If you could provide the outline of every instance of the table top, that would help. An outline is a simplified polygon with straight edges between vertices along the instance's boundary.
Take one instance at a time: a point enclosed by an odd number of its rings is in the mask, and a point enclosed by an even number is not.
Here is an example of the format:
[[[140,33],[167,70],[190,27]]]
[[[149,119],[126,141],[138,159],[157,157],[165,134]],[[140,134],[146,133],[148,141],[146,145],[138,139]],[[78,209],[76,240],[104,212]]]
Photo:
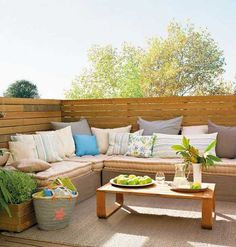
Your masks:
[[[157,184],[156,182],[152,185],[146,187],[136,188],[126,188],[113,186],[110,182],[97,189],[97,191],[105,192],[110,193],[115,193],[128,194],[144,196],[157,196],[175,198],[176,198],[196,199],[197,200],[207,198],[213,198],[214,196],[215,188],[215,184],[213,183],[203,183],[209,186],[207,190],[203,192],[193,193],[188,193],[178,192],[172,191],[170,186],[169,185],[170,182],[165,182],[165,184]]]

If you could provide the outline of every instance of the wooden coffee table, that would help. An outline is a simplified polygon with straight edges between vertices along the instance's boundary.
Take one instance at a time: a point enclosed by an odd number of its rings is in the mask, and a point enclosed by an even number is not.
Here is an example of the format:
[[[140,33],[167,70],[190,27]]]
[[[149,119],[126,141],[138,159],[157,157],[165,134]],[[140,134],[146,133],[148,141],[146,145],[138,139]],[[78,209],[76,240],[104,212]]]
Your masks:
[[[124,195],[126,194],[130,195],[145,196],[157,196],[162,197],[182,199],[201,200],[202,202],[202,215],[201,224],[202,228],[212,229],[213,221],[215,217],[215,184],[211,183],[208,183],[208,188],[206,191],[197,193],[183,193],[175,192],[171,190],[167,183],[164,185],[154,184],[148,187],[138,188],[124,188],[112,186],[109,182],[107,184],[97,189],[96,195],[97,207],[97,216],[100,218],[108,218],[112,214],[122,207],[124,200]],[[106,206],[106,194],[110,193],[116,194],[116,200],[112,207],[108,209]]]

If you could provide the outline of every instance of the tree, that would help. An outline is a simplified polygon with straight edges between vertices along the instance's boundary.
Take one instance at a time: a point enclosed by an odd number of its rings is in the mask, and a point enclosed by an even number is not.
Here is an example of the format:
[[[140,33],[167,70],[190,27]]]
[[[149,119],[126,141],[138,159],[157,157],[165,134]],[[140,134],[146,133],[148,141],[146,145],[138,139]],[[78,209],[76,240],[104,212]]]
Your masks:
[[[24,98],[39,98],[38,90],[36,85],[26,80],[19,80],[14,83],[13,83],[9,86],[4,94],[5,97]]]
[[[175,22],[171,22],[168,27],[166,39],[160,37],[149,39],[146,48],[136,47],[126,43],[123,44],[120,50],[114,48],[110,45],[104,46],[94,46],[89,50],[88,57],[90,63],[89,67],[84,69],[74,80],[70,89],[65,94],[66,98],[98,98],[121,97],[143,97],[164,96],[205,95],[228,94],[233,94],[233,87],[232,82],[224,82],[223,77],[225,62],[222,49],[221,51],[217,44],[206,30],[198,29],[191,24],[183,26]]]

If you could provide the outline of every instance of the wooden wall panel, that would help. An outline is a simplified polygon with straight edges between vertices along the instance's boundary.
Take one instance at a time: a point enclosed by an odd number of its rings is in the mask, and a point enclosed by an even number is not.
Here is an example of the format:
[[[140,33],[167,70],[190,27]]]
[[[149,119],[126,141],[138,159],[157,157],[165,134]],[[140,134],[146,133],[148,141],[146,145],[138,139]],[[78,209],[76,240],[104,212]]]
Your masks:
[[[29,99],[7,98],[0,98],[0,112],[3,112],[5,114],[4,118],[0,118],[0,147],[7,147],[7,143],[10,139],[10,135],[17,133],[32,133],[36,131],[45,130],[50,130],[51,126],[50,121],[61,121],[61,100],[55,100],[33,99]]]
[[[62,117],[63,121],[75,121],[83,117],[87,118],[91,126],[104,128],[125,126],[132,123],[134,131],[138,128],[137,123],[137,119],[139,116],[149,120],[157,120],[173,118],[179,116],[184,116],[183,125],[194,125],[207,124],[208,118],[217,123],[230,126],[231,125],[236,125],[236,96],[197,96],[193,97],[190,96],[186,97],[170,97],[127,99],[102,99],[80,100],[62,100]]]

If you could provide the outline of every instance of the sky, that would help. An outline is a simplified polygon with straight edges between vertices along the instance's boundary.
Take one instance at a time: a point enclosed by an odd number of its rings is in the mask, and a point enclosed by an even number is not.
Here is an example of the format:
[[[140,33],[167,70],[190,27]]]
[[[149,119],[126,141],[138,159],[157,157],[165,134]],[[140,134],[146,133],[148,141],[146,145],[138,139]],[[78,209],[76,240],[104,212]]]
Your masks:
[[[69,89],[72,81],[80,72],[82,68],[88,66],[87,55],[88,49],[94,44],[104,45],[111,44],[118,49],[124,41],[140,46],[145,46],[147,39],[158,36],[165,36],[168,23],[173,19],[184,24],[188,19],[198,27],[206,27],[219,46],[223,50],[227,65],[224,77],[227,80],[233,80],[236,74],[236,0],[230,0],[105,0],[0,0],[0,96],[9,85],[17,80],[24,79],[29,80],[37,85],[41,98],[63,98],[65,90]]]

